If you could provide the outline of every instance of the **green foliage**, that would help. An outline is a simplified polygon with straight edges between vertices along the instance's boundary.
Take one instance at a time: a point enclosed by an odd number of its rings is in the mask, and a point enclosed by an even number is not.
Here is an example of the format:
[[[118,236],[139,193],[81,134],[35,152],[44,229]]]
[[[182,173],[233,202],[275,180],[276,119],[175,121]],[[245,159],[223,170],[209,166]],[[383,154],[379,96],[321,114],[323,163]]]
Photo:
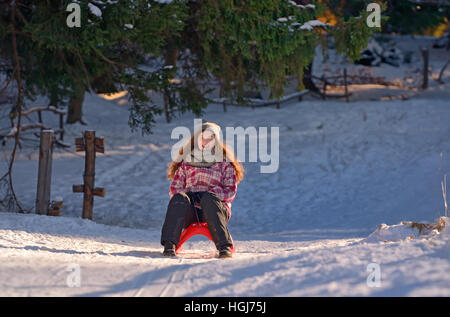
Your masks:
[[[190,1],[183,29],[179,38],[168,40],[167,45],[163,47],[163,54],[167,65],[173,65],[172,52],[178,52],[177,66],[167,79],[161,81],[161,86],[152,90],[164,93],[167,103],[165,111],[170,118],[177,112],[191,111],[200,116],[208,104],[207,94],[209,90],[202,86],[204,82],[219,80],[223,97],[229,97],[245,104],[244,96],[249,91],[255,90],[257,82],[262,83],[271,89],[273,97],[280,97],[287,83],[287,76],[301,73],[304,67],[312,61],[321,28],[310,30],[299,29],[305,22],[316,19],[323,10],[321,6],[302,8],[295,7],[287,1],[259,0],[205,0],[201,1]],[[147,127],[146,106],[142,105],[133,109],[136,120],[130,123],[132,127]],[[169,82],[173,75],[180,83]]]
[[[205,0],[199,9],[198,32],[201,47],[204,51],[204,64],[213,75],[222,79],[225,95],[231,96],[231,92],[236,93],[238,97],[242,97],[247,84],[261,81],[271,88],[274,98],[283,95],[283,86],[286,80],[286,76],[295,74],[312,60],[317,36],[314,32],[305,31],[298,29],[302,24],[310,20],[314,20],[321,11],[308,8],[298,8],[285,1],[239,1],[225,0],[221,1]]]
[[[436,3],[415,3],[412,1],[394,0],[388,2],[389,4],[386,13],[390,18],[383,28],[383,32],[391,33],[392,32],[403,34],[423,34],[425,30],[436,27],[441,24],[446,23],[450,18],[450,6],[440,5]]]
[[[331,32],[331,34],[334,38],[336,51],[346,56],[349,60],[354,61],[360,58],[360,52],[366,48],[368,42],[374,31],[381,31],[381,27],[368,27],[367,24],[367,19],[371,12],[366,10],[366,6],[361,6],[361,3],[367,4],[367,1],[349,1],[355,5],[351,6],[352,9],[363,7],[358,16],[351,16],[345,13],[352,10],[341,12],[342,15],[338,16],[338,22],[335,28]],[[381,16],[381,26],[387,21],[387,16]],[[386,4],[382,3],[381,6],[381,11],[386,10]]]
[[[68,0],[16,0],[15,4],[19,14],[12,23],[17,31],[18,44],[25,95],[30,99],[40,94],[59,104],[66,104],[68,96],[81,85],[88,91],[107,93],[128,90],[131,102],[129,125],[133,129],[140,129],[144,133],[150,133],[156,116],[165,113],[167,118],[189,111],[199,116],[209,103],[208,94],[210,90],[203,83],[218,79],[224,96],[243,102],[247,92],[255,90],[258,83],[262,83],[271,89],[271,97],[282,97],[289,75],[301,78],[305,67],[313,61],[315,49],[325,32],[330,32],[336,39],[338,50],[353,60],[365,46],[372,31],[365,24],[364,13],[359,18],[346,14],[335,28],[318,24],[317,19],[328,7],[320,3],[303,7],[286,0],[175,0],[169,3],[146,0],[113,1],[109,0],[77,1],[81,7],[81,28],[70,28],[66,26]],[[12,57],[10,21],[9,9],[6,5],[0,14],[0,58],[11,61]],[[149,96],[150,91],[164,94],[165,105],[157,104]],[[91,11],[93,4],[102,11],[100,17]],[[317,25],[307,26],[308,21],[315,21]],[[153,67],[142,67],[150,61]],[[6,73],[11,74],[11,69],[4,69]],[[298,89],[303,89],[301,82]]]
[[[323,0],[332,13],[341,18],[347,20],[353,16],[357,16],[360,12],[364,11],[368,4],[372,2],[376,2],[383,5],[383,15],[390,18],[383,21],[381,32],[386,33],[415,34],[422,34],[427,30],[436,27],[450,19],[450,7],[447,5],[441,5],[436,1],[424,1],[402,0],[377,1],[369,0]]]
[[[52,1],[48,0],[30,1],[20,0],[15,2],[17,15],[15,20],[10,22],[10,8],[5,5],[0,18],[1,40],[0,57],[8,61],[12,61],[11,30],[9,26],[12,22],[17,32],[17,44],[21,66],[21,76],[25,95],[30,99],[39,94],[45,95],[60,105],[67,105],[67,98],[74,90],[75,86],[83,85],[86,91],[109,93],[122,89],[130,90],[132,104],[141,104],[147,100],[145,96],[147,83],[128,76],[122,76],[128,72],[136,72],[144,57],[149,54],[160,54],[167,38],[175,36],[183,27],[182,19],[186,1],[176,0],[172,4],[167,5],[152,1],[78,1],[81,9],[81,27],[67,27],[66,20],[70,12],[66,11],[67,6],[74,1]],[[101,16],[97,16],[88,6],[92,2],[101,11]],[[152,117],[155,112],[153,108],[147,116]],[[181,19],[173,19],[179,15]]]

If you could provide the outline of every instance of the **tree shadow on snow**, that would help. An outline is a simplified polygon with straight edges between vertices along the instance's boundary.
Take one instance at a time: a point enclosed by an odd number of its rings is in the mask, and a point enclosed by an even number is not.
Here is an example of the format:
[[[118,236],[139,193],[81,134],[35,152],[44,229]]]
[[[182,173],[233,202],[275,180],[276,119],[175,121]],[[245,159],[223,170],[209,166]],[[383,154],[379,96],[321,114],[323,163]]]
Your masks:
[[[143,258],[152,258],[163,257],[162,251],[146,251],[138,250],[122,252],[114,252],[110,253],[99,250],[97,251],[79,251],[67,249],[60,249],[50,248],[43,246],[23,246],[19,247],[9,246],[0,245],[0,249],[4,248],[5,249],[13,249],[29,251],[45,251],[55,253],[61,253],[73,255],[79,255],[94,254],[108,256],[119,256]]]

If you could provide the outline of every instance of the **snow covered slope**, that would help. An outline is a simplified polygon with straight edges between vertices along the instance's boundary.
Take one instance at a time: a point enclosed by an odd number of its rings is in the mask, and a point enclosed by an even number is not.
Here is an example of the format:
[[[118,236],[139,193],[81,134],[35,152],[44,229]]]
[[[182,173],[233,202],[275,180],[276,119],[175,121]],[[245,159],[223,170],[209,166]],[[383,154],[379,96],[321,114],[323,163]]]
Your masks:
[[[279,127],[280,135],[279,149],[280,161],[279,170],[272,174],[260,174],[260,166],[266,164],[245,162],[246,177],[239,185],[229,226],[237,247],[235,258],[223,261],[215,258],[212,242],[197,237],[185,245],[186,253],[179,259],[161,258],[160,232],[169,199],[168,191],[169,183],[165,175],[172,145],[177,141],[170,138],[173,127],[184,126],[192,130],[194,116],[187,114],[169,124],[159,117],[152,136],[142,136],[129,130],[127,105],[120,99],[110,101],[95,95],[86,94],[84,113],[89,126],[74,125],[68,127],[64,142],[72,144],[84,129],[92,129],[105,138],[106,153],[98,155],[96,163],[96,185],[106,188],[106,198],[95,197],[93,222],[81,219],[82,195],[72,193],[72,185],[81,183],[84,166],[83,154],[57,148],[53,156],[52,197],[63,197],[62,217],[0,213],[0,295],[31,295],[210,296],[250,295],[281,296],[317,295],[322,296],[367,295],[450,296],[450,250],[447,228],[437,235],[408,239],[415,231],[400,224],[401,221],[432,222],[443,215],[441,180],[450,170],[450,85],[437,86],[432,84],[430,89],[409,100],[340,102],[311,99],[282,105],[281,109],[229,107],[225,114],[220,105],[210,105],[203,118],[225,127]],[[35,202],[38,158],[37,142],[25,141],[35,149],[24,148],[18,155],[14,170],[16,192],[23,205],[32,211]],[[68,287],[67,280],[78,268],[81,275],[81,287]],[[0,169],[5,168],[9,150],[2,148],[0,152]],[[379,276],[380,286],[376,287],[366,279]],[[385,237],[395,237],[395,241],[381,243]],[[44,122],[49,126],[53,119],[44,115]]]
[[[450,233],[447,227],[431,239],[423,238],[386,243],[368,243],[358,239],[333,239],[309,241],[290,241],[236,240],[237,252],[233,258],[224,260],[214,257],[213,243],[205,240],[188,241],[183,254],[177,259],[163,257],[158,243],[159,233],[155,230],[144,230],[114,227],[94,223],[90,221],[66,217],[53,217],[4,213],[0,216],[0,296],[450,296]],[[378,266],[378,284],[374,284],[372,265]]]
[[[309,232],[332,232],[334,237],[361,237],[370,233],[381,223],[394,224],[404,220],[429,222],[442,215],[443,205],[440,185],[443,175],[450,170],[450,109],[448,99],[432,97],[390,102],[346,102],[312,100],[285,104],[279,110],[273,107],[255,109],[232,107],[225,114],[220,106],[212,105],[206,111],[204,120],[214,121],[224,127],[279,127],[280,133],[279,149],[280,157],[279,170],[272,174],[260,174],[261,162],[245,162],[246,178],[239,184],[237,196],[233,203],[233,215],[229,224],[234,234],[247,233],[256,234],[303,230],[310,239]],[[193,130],[193,115],[186,115],[167,124],[160,117],[152,135],[143,137],[138,133],[132,134],[127,126],[128,114],[127,106],[120,106],[93,95],[86,95],[85,116],[89,122],[88,126],[69,126],[65,141],[74,145],[73,140],[85,129],[92,129],[105,138],[106,153],[98,155],[96,162],[96,185],[107,188],[106,198],[95,198],[94,221],[105,224],[146,229],[160,229],[169,199],[168,192],[169,182],[164,174],[170,159],[170,148],[177,141],[170,138],[172,129],[181,125]],[[72,185],[81,183],[84,166],[83,153],[75,153],[73,148],[66,151],[57,149],[54,154],[52,181],[52,197],[59,196],[65,200],[61,215],[76,217],[81,215],[82,195],[72,193]],[[38,150],[30,153],[21,152],[14,171],[16,189],[23,204],[31,210],[34,206],[36,187]]]

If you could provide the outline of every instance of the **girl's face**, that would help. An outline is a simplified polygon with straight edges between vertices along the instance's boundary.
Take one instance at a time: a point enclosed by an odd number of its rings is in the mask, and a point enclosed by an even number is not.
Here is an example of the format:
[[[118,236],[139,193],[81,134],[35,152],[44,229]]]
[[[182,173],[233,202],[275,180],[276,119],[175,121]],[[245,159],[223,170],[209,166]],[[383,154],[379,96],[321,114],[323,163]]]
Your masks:
[[[211,131],[207,130],[206,130],[199,134],[198,139],[197,141],[200,148],[201,149],[211,149],[215,144],[215,139],[214,135]]]

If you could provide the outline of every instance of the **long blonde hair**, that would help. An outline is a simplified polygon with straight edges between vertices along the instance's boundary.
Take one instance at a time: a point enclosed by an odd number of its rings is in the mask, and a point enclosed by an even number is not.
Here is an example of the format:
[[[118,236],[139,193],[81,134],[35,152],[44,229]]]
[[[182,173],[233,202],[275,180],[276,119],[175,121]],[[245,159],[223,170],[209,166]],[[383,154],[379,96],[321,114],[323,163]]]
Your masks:
[[[216,140],[218,148],[222,148],[224,158],[231,163],[235,170],[236,174],[236,178],[238,183],[244,178],[244,169],[242,164],[237,160],[233,150],[228,147],[225,143],[221,142],[216,134]],[[173,179],[176,171],[181,164],[181,160],[177,159],[169,163],[167,170],[167,175],[168,179]],[[178,152],[178,158],[183,157],[184,152],[184,148],[188,149],[189,145],[192,152],[194,149],[194,142],[196,135],[195,133],[186,144],[185,146],[181,146]],[[207,127],[202,127],[201,132],[205,131]]]

